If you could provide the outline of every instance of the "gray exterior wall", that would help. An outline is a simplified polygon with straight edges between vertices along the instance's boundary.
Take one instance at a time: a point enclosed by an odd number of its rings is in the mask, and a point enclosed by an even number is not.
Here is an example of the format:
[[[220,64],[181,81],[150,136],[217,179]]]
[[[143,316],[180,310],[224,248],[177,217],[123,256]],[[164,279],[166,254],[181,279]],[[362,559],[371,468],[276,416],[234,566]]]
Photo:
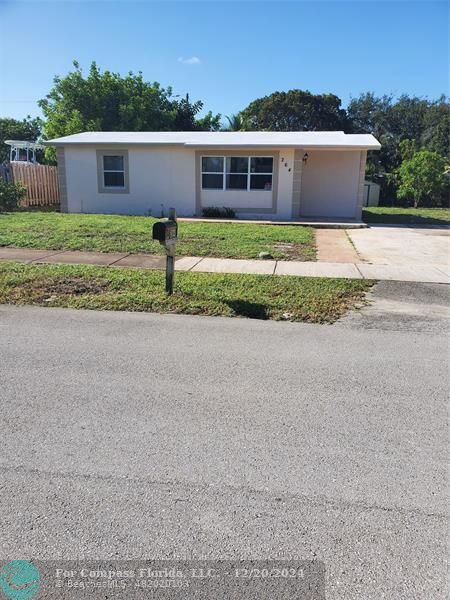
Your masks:
[[[58,178],[59,186],[60,204],[60,208],[61,212],[68,212],[68,204],[67,183],[66,172],[65,151],[63,147],[57,147],[57,160]]]

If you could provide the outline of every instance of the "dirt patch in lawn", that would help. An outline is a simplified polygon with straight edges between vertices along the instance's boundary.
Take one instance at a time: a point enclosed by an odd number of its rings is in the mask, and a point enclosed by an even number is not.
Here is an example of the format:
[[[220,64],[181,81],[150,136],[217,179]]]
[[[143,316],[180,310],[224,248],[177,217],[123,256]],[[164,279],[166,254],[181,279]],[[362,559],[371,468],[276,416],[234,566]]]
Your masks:
[[[110,284],[107,280],[95,279],[87,279],[81,276],[76,277],[52,278],[48,278],[32,280],[23,284],[22,289],[29,292],[35,301],[45,301],[54,296],[60,296],[64,297],[102,294],[110,288]]]
[[[289,243],[273,243],[273,249],[278,252],[282,253],[284,255],[283,260],[311,260],[311,253],[308,248],[301,244]]]

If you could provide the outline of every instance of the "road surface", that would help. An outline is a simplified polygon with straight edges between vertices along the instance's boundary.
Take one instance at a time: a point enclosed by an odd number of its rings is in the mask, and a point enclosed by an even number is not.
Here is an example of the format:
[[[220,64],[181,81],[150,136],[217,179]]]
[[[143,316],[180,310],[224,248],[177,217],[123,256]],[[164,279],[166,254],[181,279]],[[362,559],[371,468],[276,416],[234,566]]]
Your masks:
[[[448,358],[444,286],[428,286],[418,295],[424,311],[400,315],[394,297],[405,298],[404,288],[395,288],[389,299],[381,299],[381,316],[375,307],[332,326],[267,322],[253,320],[0,306],[1,380],[0,440],[0,557],[4,561],[16,558],[52,559],[233,558],[320,560],[326,565],[327,599],[440,599],[445,597],[445,477],[447,372]],[[386,313],[388,301],[395,303],[389,318]]]

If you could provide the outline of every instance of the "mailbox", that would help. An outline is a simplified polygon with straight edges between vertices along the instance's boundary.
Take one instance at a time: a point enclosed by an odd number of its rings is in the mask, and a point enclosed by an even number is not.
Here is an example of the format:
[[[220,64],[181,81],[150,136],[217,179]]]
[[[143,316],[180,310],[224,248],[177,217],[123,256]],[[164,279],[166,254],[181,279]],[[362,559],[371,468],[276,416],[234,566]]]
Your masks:
[[[153,226],[152,236],[154,240],[158,240],[162,245],[171,245],[176,243],[177,239],[177,222],[170,220],[166,221],[162,221],[156,222]]]
[[[166,293],[170,295],[173,293],[173,284],[174,274],[175,256],[178,228],[176,216],[176,212],[174,208],[169,208],[169,219],[165,221],[158,221],[153,225],[152,234],[152,238],[159,241],[159,243],[165,247],[166,257]]]

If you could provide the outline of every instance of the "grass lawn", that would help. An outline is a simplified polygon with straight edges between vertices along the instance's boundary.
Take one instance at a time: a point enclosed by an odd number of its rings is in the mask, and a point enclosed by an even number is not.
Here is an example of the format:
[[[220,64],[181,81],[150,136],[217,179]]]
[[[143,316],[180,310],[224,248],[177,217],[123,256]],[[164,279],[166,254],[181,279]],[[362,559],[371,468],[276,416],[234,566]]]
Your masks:
[[[151,239],[152,226],[156,219],[147,217],[72,214],[44,211],[18,211],[0,214],[0,246],[12,246],[33,248],[136,252],[163,254],[162,247]],[[261,251],[269,252],[276,259],[308,261],[315,260],[316,252],[314,230],[308,227],[243,224],[211,223],[181,223],[179,225],[179,242],[177,246],[177,254],[181,256],[203,256],[233,258],[257,258]]]
[[[164,273],[157,271],[86,266],[34,265],[6,262],[0,264],[0,303],[23,305],[27,304],[102,310],[118,310],[250,317],[254,318],[312,322],[317,323],[334,321],[363,300],[365,293],[373,283],[363,280],[287,277],[224,274],[180,273],[175,274],[175,287],[173,296],[167,297],[164,291]]]
[[[363,221],[370,223],[406,224],[450,225],[450,209],[436,208],[410,208],[370,207],[363,209]]]

